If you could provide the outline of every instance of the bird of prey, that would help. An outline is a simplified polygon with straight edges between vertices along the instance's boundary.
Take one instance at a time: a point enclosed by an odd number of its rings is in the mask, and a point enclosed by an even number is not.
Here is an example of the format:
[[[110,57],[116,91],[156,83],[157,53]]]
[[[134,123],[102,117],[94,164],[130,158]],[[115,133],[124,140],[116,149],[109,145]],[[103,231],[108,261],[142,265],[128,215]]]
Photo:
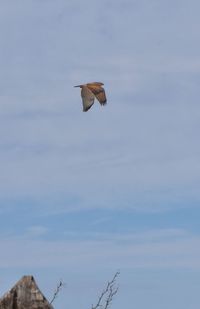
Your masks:
[[[81,89],[81,94],[83,106],[83,111],[85,112],[89,110],[94,103],[95,98],[98,100],[101,105],[105,105],[107,101],[105,91],[103,87],[102,88],[103,83],[99,82],[91,82],[93,83],[89,83],[81,85],[73,86],[76,87],[80,87]]]

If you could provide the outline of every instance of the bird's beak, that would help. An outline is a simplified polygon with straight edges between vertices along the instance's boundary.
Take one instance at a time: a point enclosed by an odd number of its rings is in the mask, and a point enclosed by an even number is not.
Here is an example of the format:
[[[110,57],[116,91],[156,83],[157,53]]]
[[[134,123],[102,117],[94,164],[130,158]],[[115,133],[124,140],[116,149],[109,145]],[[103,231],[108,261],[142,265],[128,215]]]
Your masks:
[[[78,86],[73,86],[76,87],[81,87],[81,85],[76,85]]]

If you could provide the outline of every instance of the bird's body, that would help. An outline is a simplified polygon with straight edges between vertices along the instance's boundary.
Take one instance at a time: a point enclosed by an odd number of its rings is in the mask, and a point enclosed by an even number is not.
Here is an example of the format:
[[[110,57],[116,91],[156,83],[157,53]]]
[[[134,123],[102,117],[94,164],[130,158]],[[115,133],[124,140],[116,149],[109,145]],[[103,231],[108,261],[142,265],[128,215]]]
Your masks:
[[[95,98],[98,100],[101,105],[105,105],[107,101],[105,91],[103,87],[102,88],[103,83],[99,82],[94,82],[81,85],[75,86],[76,87],[80,87],[81,89],[81,94],[83,106],[83,111],[85,112],[89,110],[94,103]]]

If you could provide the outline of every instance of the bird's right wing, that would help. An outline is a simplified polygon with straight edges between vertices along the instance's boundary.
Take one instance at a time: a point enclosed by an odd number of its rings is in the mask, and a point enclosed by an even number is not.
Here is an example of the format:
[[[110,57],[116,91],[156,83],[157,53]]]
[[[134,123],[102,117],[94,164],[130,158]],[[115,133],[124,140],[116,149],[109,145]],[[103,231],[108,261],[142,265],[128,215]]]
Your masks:
[[[100,103],[101,105],[105,105],[107,101],[105,91],[103,87],[100,85],[104,85],[101,83],[88,83],[87,86],[95,96]]]
[[[95,97],[93,93],[85,86],[83,86],[81,91],[81,95],[83,104],[83,111],[85,112],[89,110],[94,103]]]

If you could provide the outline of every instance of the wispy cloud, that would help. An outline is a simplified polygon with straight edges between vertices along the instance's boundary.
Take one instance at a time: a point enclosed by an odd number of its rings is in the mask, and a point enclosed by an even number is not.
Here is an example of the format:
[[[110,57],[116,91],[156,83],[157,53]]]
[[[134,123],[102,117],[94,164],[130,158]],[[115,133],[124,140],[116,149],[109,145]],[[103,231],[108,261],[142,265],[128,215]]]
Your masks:
[[[46,227],[42,226],[30,226],[27,230],[27,235],[28,233],[29,237],[39,237],[44,235],[47,234],[48,230]]]
[[[158,267],[167,268],[186,268],[199,269],[200,265],[199,261],[200,253],[199,249],[200,239],[194,235],[187,234],[186,232],[177,230],[151,231],[145,234],[129,235],[121,237],[119,236],[110,236],[104,240],[94,240],[72,241],[68,240],[64,241],[50,241],[34,240],[35,233],[38,229],[32,229],[33,233],[31,237],[1,239],[1,243],[2,253],[0,259],[1,267],[52,267],[59,264],[59,267],[72,267],[76,268],[89,267],[100,265],[109,265],[117,269],[145,267],[150,268]],[[15,252],[15,262],[12,257]],[[38,231],[41,232],[41,228]],[[42,233],[45,231],[42,229]]]

